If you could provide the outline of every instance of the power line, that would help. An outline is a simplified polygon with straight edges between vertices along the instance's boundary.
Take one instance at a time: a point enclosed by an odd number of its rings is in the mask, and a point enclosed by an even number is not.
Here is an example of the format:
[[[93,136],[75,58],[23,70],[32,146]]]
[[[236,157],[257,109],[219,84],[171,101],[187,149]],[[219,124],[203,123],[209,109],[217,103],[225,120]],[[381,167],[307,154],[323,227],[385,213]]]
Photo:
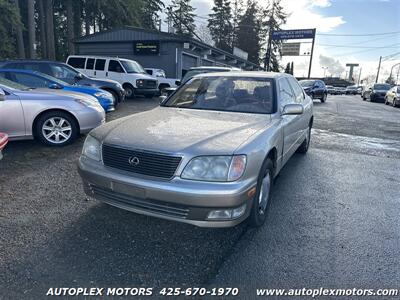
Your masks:
[[[400,32],[400,31],[396,31],[394,32],[390,32],[378,33],[360,34],[337,34],[321,33],[317,33],[317,35],[324,36],[345,36],[349,37],[360,36],[381,36],[386,35],[399,34]]]
[[[339,47],[348,48],[360,48],[369,49],[367,48],[374,49],[379,49],[384,47],[387,48],[399,48],[396,46],[356,46],[342,45],[324,44],[317,44],[318,46],[331,47],[336,47],[341,48]],[[395,45],[400,45],[400,43],[399,43]]]
[[[377,49],[389,48],[395,46],[399,44],[397,43],[395,44],[394,44],[383,46],[378,48],[362,50],[358,51],[345,53],[337,55],[333,55],[337,57],[343,56],[355,54],[367,52],[376,50]]]

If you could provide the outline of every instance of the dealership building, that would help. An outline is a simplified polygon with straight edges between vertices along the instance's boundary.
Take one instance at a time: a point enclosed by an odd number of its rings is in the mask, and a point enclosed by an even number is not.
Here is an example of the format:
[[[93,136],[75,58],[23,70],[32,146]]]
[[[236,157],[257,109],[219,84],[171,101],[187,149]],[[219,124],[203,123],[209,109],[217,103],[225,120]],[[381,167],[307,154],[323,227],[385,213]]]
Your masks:
[[[246,70],[261,70],[260,66],[251,62],[246,59],[247,54],[239,49],[235,49],[236,55],[211,46],[207,44],[187,36],[134,27],[124,27],[122,28],[96,33],[79,38],[75,40],[76,54],[84,55],[103,56],[111,56],[136,60],[145,68],[159,68],[165,70],[167,77],[176,78],[181,78],[189,68],[199,66],[228,66],[240,68]]]

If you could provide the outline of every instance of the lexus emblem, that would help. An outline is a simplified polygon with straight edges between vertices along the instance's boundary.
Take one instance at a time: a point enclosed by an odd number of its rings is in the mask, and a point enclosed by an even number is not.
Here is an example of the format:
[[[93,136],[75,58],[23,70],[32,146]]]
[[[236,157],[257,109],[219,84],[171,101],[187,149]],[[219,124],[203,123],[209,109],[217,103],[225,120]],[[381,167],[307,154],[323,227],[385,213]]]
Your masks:
[[[129,157],[128,161],[131,166],[135,166],[139,165],[140,161],[138,157],[131,156],[133,157]]]

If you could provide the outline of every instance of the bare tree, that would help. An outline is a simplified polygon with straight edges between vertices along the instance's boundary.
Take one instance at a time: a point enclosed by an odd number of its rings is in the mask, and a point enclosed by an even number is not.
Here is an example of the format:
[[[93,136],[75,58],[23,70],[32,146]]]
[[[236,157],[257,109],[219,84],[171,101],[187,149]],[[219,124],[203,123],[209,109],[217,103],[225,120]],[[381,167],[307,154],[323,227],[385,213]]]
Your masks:
[[[44,0],[45,2],[46,21],[47,25],[46,29],[47,43],[47,50],[48,58],[54,60],[55,58],[55,46],[54,29],[54,25],[53,14],[54,16],[53,9],[53,0]]]
[[[44,0],[37,0],[38,10],[38,15],[40,35],[41,55],[42,58],[46,58],[48,57],[47,52],[47,48],[46,31],[46,27],[45,22],[46,24],[45,18],[46,18],[44,10]]]
[[[70,55],[74,54],[75,52],[73,41],[74,37],[74,22],[73,9],[73,5],[72,0],[67,0],[67,4],[66,2],[67,8],[67,27],[68,35],[67,33],[68,39],[68,51]]]
[[[28,44],[29,53],[29,57],[31,58],[35,58],[36,56],[36,47],[35,49],[36,37],[35,32],[36,32],[35,28],[35,24],[34,15],[35,11],[34,9],[35,1],[33,0],[28,0],[27,2],[28,28],[28,40],[29,46]]]
[[[22,27],[22,23],[20,23],[16,28],[16,33],[17,47],[18,57],[21,58],[25,58],[25,50],[23,38]],[[18,12],[20,15],[19,2],[18,0],[14,0],[14,5],[15,5]]]

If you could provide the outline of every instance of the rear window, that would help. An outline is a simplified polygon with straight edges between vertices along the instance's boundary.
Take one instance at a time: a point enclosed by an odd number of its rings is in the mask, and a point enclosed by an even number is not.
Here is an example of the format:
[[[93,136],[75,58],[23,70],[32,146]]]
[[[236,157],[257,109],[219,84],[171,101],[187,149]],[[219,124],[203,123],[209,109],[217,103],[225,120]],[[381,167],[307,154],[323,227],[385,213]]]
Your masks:
[[[390,85],[384,84],[375,84],[373,87],[373,89],[378,90],[388,90],[390,89]]]
[[[102,59],[97,59],[96,62],[95,66],[95,70],[102,71],[104,71],[105,67],[105,64],[106,60]]]
[[[84,69],[85,67],[86,58],[76,57],[72,57],[68,59],[68,64],[75,68]]]

